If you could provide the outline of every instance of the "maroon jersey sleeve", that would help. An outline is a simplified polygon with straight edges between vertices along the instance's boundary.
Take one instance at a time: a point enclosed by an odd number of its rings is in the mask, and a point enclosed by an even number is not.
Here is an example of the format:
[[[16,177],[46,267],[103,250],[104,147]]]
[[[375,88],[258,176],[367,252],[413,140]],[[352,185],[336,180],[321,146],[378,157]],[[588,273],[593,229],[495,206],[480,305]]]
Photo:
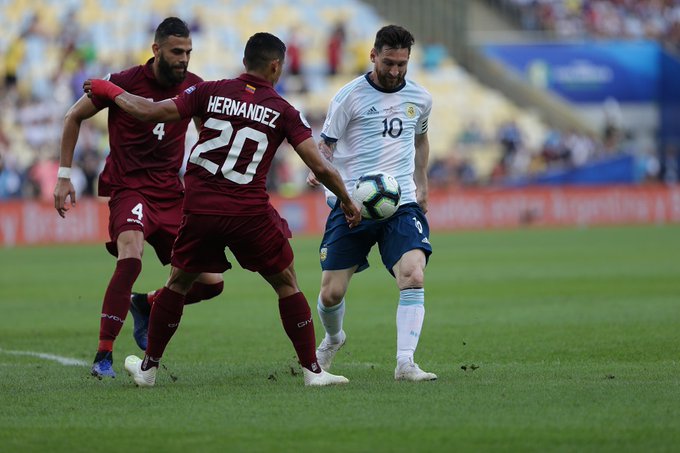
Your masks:
[[[301,113],[292,106],[290,106],[284,111],[283,118],[286,124],[287,134],[287,140],[294,149],[301,143],[312,136],[311,127]]]
[[[205,112],[204,94],[209,91],[209,87],[205,87],[211,83],[209,82],[201,82],[186,89],[178,96],[172,99],[176,105],[181,118],[201,117]]]

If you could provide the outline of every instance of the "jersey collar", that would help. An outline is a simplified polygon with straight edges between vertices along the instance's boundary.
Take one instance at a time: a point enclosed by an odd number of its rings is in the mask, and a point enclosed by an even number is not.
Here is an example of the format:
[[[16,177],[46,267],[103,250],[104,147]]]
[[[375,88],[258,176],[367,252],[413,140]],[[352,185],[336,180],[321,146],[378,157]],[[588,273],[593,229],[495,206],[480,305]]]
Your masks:
[[[371,72],[366,73],[364,77],[371,86],[375,89],[381,92],[386,93],[394,93],[399,91],[404,88],[406,84],[405,78],[403,83],[397,87],[393,89],[387,89],[380,87],[374,83],[370,77]]]
[[[247,73],[243,73],[237,78],[245,82],[249,83],[253,83],[266,87],[273,88],[273,85],[269,82],[262,78]]]

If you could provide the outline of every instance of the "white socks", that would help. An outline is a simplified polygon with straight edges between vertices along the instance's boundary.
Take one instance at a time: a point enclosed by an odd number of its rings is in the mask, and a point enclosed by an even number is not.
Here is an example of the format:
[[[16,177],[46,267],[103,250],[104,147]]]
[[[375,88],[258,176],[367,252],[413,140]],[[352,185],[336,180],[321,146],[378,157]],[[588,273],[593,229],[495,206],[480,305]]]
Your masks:
[[[412,361],[416,350],[423,323],[425,311],[424,306],[424,288],[408,289],[400,291],[400,297],[396,315],[397,337],[397,353],[397,362]],[[345,302],[344,297],[340,304],[333,307],[324,307],[319,298],[317,302],[317,308],[320,320],[326,332],[327,341],[334,344],[342,342],[345,336],[343,329],[343,321],[345,310]]]
[[[319,297],[317,304],[317,308],[320,320],[326,332],[326,336],[329,342],[336,344],[342,342],[345,336],[343,330],[342,330],[345,311],[345,302],[344,297],[339,304],[333,307],[324,307]]]
[[[396,315],[397,335],[397,354],[396,356],[398,364],[404,361],[413,361],[414,354],[417,346],[423,323],[425,310],[424,307],[424,288],[406,289],[400,291],[400,297]]]

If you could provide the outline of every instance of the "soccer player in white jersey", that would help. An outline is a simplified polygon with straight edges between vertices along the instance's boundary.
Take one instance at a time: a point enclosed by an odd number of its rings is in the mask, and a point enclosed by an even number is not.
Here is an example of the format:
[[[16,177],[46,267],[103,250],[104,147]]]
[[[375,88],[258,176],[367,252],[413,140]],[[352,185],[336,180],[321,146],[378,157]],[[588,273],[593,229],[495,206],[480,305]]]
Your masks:
[[[352,188],[358,178],[369,171],[383,171],[395,177],[401,186],[402,194],[399,210],[386,220],[363,220],[359,226],[351,229],[346,225],[340,205],[330,191],[326,190],[328,204],[332,207],[320,248],[322,279],[318,303],[318,312],[326,333],[317,350],[318,361],[323,369],[329,369],[333,358],[346,341],[343,325],[346,292],[352,275],[369,267],[367,257],[373,245],[378,244],[383,264],[396,280],[399,296],[396,318],[397,342],[395,380],[428,381],[437,379],[436,374],[424,371],[413,361],[424,319],[424,271],[432,250],[429,240],[429,227],[426,219],[428,190],[427,171],[429,153],[428,118],[431,111],[432,97],[424,88],[405,78],[414,37],[401,26],[390,25],[378,30],[370,58],[374,65],[373,70],[345,85],[332,99],[322,131],[321,151],[337,168],[348,190]],[[311,173],[306,181],[313,186],[320,184]]]

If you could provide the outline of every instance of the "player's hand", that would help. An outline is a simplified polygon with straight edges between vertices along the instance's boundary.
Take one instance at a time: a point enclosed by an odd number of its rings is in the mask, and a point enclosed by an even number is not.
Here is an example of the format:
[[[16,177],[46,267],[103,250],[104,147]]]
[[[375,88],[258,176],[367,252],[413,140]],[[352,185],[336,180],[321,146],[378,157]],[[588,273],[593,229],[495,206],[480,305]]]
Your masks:
[[[426,214],[428,210],[428,202],[427,198],[425,198],[418,201],[418,205],[419,205],[423,213]]]
[[[86,79],[83,84],[83,90],[86,95],[90,98],[94,97],[93,96],[92,91],[92,83],[91,79]]]
[[[423,213],[426,214],[428,210],[428,195],[427,193],[417,189],[416,194],[416,200]]]
[[[119,95],[126,91],[108,80],[98,79],[86,79],[83,84],[83,90],[88,97],[92,98],[93,96],[106,98],[113,100]]]
[[[360,209],[356,202],[352,201],[349,205],[341,202],[341,208],[345,214],[345,218],[348,223],[350,228],[357,226],[362,220],[361,213]]]
[[[317,187],[321,184],[320,182],[316,177],[314,173],[310,171],[308,175],[307,174],[306,183],[311,187]]]
[[[62,178],[58,178],[54,191],[54,205],[59,215],[64,219],[67,211],[72,207],[76,207],[76,193],[73,185],[70,179]],[[70,207],[66,202],[67,198],[70,198]]]

